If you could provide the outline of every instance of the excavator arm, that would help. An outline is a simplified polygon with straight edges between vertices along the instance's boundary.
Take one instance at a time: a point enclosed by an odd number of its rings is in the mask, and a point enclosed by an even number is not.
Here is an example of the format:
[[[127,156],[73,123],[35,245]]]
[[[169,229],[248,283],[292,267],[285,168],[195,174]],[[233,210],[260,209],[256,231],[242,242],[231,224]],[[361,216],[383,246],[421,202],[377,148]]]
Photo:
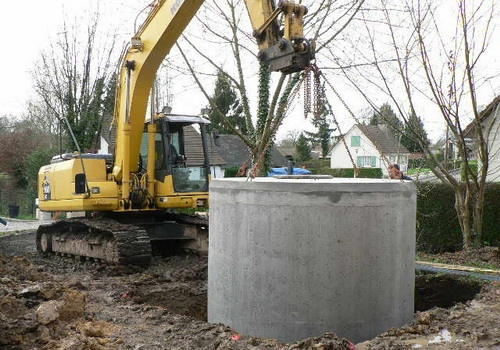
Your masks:
[[[121,198],[128,198],[130,191],[130,173],[137,171],[137,164],[149,96],[158,68],[205,0],[158,0],[144,23],[133,38],[123,58],[116,94],[115,107],[115,118],[117,122],[117,134],[114,165],[112,173],[114,180],[122,183]],[[258,56],[261,61],[269,62],[272,70],[288,73],[303,70],[313,57],[313,47],[303,37],[303,16],[308,11],[305,7],[289,1],[281,1],[276,7],[273,0],[245,0],[246,5],[260,51]],[[280,30],[277,18],[282,13],[284,17],[284,30]]]
[[[314,44],[305,39],[303,31],[304,27],[303,17],[307,14],[307,8],[301,4],[296,4],[292,1],[280,0],[276,8],[273,1],[266,1],[244,0],[249,14],[253,29],[253,35],[256,39],[260,50],[258,56],[261,61],[269,62],[271,71],[280,71],[286,73],[290,73],[300,71],[309,65],[310,61],[314,58]],[[278,24],[277,19],[279,15],[283,15],[283,22],[284,26],[281,30]]]

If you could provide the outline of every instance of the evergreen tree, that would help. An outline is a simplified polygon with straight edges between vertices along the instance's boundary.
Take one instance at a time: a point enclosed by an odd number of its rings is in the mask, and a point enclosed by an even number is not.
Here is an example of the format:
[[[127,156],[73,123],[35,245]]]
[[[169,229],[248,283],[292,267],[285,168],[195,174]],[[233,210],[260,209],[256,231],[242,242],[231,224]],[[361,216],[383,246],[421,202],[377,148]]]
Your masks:
[[[317,128],[317,132],[305,132],[311,142],[313,147],[320,146],[321,150],[322,158],[325,159],[330,149],[331,141],[331,137],[332,133],[337,129],[333,128],[330,128],[330,122],[328,118],[330,114],[327,104],[328,103],[325,99],[324,91],[321,95],[323,96],[319,102],[322,106],[322,112],[320,116],[312,120],[312,124]],[[321,88],[324,89],[324,87]]]
[[[296,147],[296,161],[301,162],[307,161],[312,159],[311,150],[312,150],[307,137],[303,134],[301,134],[297,142]]]
[[[424,142],[424,146],[429,144],[427,133],[425,129],[422,121],[420,117],[413,113],[409,114],[408,122],[405,126],[401,140],[401,143],[411,152],[423,152],[422,146],[417,139],[421,138]]]
[[[307,136],[313,147],[320,146],[321,148],[321,153],[323,158],[326,158],[330,149],[331,141],[331,137],[332,133],[337,129],[333,128],[330,128],[330,124],[328,120],[326,115],[324,115],[312,121],[313,125],[317,128],[317,132],[304,132]]]
[[[219,71],[217,75],[217,79],[215,83],[214,92],[212,97],[218,109],[218,110],[211,109],[208,116],[211,123],[208,129],[210,131],[215,129],[224,134],[233,134],[232,130],[223,121],[221,113],[225,115],[234,126],[245,134],[247,134],[247,129],[244,117],[242,112],[243,110],[237,95],[236,91],[222,71]]]
[[[389,103],[384,103],[379,110],[375,110],[371,119],[369,123],[371,125],[386,125],[388,129],[396,136],[400,135],[404,130],[403,124],[396,114],[393,110]]]

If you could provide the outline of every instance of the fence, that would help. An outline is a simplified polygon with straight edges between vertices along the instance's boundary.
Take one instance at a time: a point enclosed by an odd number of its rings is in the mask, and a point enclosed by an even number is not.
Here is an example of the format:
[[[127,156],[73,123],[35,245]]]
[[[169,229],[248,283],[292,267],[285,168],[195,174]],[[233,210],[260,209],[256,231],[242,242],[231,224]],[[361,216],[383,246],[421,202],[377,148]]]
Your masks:
[[[36,214],[36,206],[35,201],[36,197],[36,193],[27,190],[13,189],[0,189],[0,216],[9,217],[17,217],[25,219],[30,219],[35,218]]]

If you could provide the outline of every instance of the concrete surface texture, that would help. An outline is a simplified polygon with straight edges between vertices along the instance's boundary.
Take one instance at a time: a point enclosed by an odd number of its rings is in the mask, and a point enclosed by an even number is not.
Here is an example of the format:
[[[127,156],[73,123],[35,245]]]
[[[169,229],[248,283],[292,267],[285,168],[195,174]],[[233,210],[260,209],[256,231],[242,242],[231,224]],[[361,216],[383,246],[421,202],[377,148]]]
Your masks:
[[[210,232],[208,278],[208,322],[222,322],[245,334],[288,341],[293,341],[330,332],[357,342],[369,339],[391,327],[401,326],[413,319],[414,302],[416,193],[414,183],[394,180],[348,179],[313,180],[260,178],[250,181],[243,179],[224,179],[212,181],[210,191]]]

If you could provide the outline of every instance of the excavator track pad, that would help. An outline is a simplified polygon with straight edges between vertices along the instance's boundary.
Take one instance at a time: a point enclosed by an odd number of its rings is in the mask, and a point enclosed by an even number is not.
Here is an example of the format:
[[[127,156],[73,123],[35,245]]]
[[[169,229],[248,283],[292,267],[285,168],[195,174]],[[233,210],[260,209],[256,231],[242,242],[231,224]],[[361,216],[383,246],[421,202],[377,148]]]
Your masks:
[[[147,233],[143,228],[128,224],[123,224],[111,219],[100,219],[98,220],[77,218],[66,220],[61,220],[48,225],[41,225],[37,231],[36,244],[38,252],[45,255],[54,254],[59,254],[78,257],[86,257],[101,260],[109,263],[121,265],[133,265],[146,266],[150,264],[151,258],[151,247],[149,238]]]

